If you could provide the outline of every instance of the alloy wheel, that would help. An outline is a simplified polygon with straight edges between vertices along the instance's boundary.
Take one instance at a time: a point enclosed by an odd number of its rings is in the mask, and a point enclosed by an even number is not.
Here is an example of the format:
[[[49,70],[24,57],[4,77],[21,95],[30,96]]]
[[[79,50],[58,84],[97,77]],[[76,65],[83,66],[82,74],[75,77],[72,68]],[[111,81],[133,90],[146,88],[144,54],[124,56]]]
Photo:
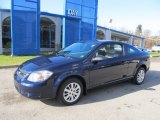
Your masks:
[[[79,98],[81,94],[81,88],[79,84],[75,82],[71,83],[69,83],[65,88],[63,93],[63,97],[66,102],[71,103],[72,103],[79,99]]]
[[[142,68],[138,73],[137,76],[137,81],[138,83],[142,83],[144,80],[145,76],[145,72]]]

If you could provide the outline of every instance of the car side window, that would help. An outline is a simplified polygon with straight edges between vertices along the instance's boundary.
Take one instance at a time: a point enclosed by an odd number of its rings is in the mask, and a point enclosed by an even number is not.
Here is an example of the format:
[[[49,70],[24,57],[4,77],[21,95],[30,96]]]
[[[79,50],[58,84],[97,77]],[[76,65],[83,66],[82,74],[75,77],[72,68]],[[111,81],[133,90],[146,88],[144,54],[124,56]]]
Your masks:
[[[129,46],[127,46],[126,51],[126,55],[129,55],[134,54],[138,52],[139,52],[136,48]]]
[[[97,51],[95,56],[100,56],[105,58],[106,59],[112,58],[119,57],[123,56],[123,46],[119,44],[115,43],[111,44],[107,44],[102,47]]]

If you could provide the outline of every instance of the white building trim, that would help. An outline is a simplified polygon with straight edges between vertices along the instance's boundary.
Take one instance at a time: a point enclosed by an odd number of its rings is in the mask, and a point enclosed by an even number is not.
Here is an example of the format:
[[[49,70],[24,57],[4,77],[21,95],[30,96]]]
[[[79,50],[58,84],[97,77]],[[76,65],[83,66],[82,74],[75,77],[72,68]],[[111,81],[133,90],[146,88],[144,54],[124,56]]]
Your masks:
[[[131,44],[133,44],[134,38],[132,35],[129,39],[128,43]]]
[[[112,32],[110,30],[106,30],[105,33],[105,39],[107,40],[111,40]]]

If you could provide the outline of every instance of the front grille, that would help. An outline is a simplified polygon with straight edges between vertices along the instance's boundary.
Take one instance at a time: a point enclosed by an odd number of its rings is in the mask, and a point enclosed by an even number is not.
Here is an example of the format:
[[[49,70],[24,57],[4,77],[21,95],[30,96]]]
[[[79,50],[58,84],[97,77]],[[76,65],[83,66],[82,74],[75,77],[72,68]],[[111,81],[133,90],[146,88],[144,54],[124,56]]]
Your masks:
[[[17,76],[20,78],[24,78],[27,74],[27,72],[21,69],[18,69],[17,72]]]

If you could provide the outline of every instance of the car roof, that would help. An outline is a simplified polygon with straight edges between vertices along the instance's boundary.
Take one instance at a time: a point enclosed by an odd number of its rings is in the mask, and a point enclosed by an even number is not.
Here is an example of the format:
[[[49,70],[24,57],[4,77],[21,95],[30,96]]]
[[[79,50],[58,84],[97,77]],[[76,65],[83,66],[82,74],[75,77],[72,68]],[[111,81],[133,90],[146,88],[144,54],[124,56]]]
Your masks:
[[[90,41],[92,40],[87,40],[85,41],[80,41],[80,43],[91,43],[95,44],[93,43],[98,44],[111,43],[116,43],[123,44],[130,45],[130,44],[118,41],[110,40],[96,40]]]

